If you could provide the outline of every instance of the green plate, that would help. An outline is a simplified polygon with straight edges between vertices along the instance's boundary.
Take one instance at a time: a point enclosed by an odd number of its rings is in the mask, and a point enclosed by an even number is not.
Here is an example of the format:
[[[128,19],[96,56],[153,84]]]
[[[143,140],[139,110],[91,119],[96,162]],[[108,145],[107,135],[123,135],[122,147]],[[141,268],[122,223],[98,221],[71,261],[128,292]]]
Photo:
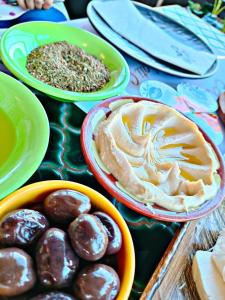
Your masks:
[[[47,116],[43,107],[35,95],[19,82],[6,74],[0,72],[0,200],[19,187],[29,179],[39,166],[44,156],[47,149],[49,138],[49,124]]]
[[[16,76],[27,84],[57,100],[64,101],[91,101],[100,100],[120,94],[126,87],[129,81],[130,75],[129,69],[125,60],[119,52],[108,43],[101,38],[89,32],[67,25],[49,22],[29,22],[16,25],[7,30],[2,37],[0,47],[2,60],[8,69]],[[111,79],[101,90],[95,92],[79,93],[66,91],[53,87],[38,80],[28,73],[26,66],[27,55],[35,48],[45,44],[51,43],[58,41],[66,41],[79,47],[84,49],[88,53],[93,55],[102,60],[105,65],[110,69]]]

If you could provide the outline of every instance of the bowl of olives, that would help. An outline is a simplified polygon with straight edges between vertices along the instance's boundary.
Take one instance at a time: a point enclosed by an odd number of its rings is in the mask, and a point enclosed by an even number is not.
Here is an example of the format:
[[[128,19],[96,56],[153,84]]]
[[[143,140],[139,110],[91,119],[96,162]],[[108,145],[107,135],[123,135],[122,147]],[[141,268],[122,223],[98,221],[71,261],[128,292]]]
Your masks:
[[[109,200],[96,191],[86,186],[74,182],[54,180],[39,182],[26,186],[16,191],[0,202],[0,294],[4,299],[43,300],[124,300],[128,299],[132,286],[135,267],[135,259],[133,243],[129,230],[124,220],[118,211]]]

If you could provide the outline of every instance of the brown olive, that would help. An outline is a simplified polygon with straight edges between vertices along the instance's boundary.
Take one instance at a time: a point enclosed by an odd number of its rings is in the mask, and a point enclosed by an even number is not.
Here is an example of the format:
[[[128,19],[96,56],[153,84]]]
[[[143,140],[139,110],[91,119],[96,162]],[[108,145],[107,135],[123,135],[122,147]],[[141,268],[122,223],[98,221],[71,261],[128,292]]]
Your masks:
[[[74,289],[75,295],[81,300],[111,300],[115,299],[120,289],[120,281],[118,276],[116,272],[110,267],[106,265],[102,264],[94,264],[84,268],[78,275],[75,281]]]
[[[95,212],[94,215],[101,221],[105,228],[107,233],[109,242],[108,241],[108,246],[106,251],[106,255],[116,254],[121,249],[122,241],[122,237],[121,232],[118,226],[114,220],[108,215],[102,212]]]
[[[91,208],[91,203],[89,197],[79,192],[73,190],[66,189],[62,190],[59,190],[52,193],[44,200],[44,208],[45,212],[50,219],[56,222],[61,223],[68,223],[72,221],[82,213],[88,213]]]
[[[22,250],[18,248],[13,247],[11,248],[0,249],[0,296],[16,296],[21,294],[31,289],[35,285],[36,277],[33,268],[33,263],[31,257],[27,253]]]
[[[69,286],[74,275],[78,268],[79,260],[76,256],[71,247],[68,241],[66,233],[60,229],[54,228],[49,228],[44,234],[38,242],[37,246],[36,257],[37,270],[40,283],[44,286],[48,287],[59,288],[65,287]]]
[[[97,217],[89,214],[82,214],[76,218],[70,225],[68,230],[71,242],[74,249],[78,256],[86,260],[91,261],[95,261],[103,257],[106,251],[108,244],[108,237],[106,231],[104,227]]]
[[[20,209],[9,213],[0,220],[0,244],[4,246],[27,246],[31,244],[37,240],[44,232],[48,228],[49,224],[45,216],[38,212],[33,210],[27,209]]]
[[[36,296],[31,299],[32,300],[75,300],[75,298],[68,294],[60,292],[51,292],[49,293],[41,294]]]

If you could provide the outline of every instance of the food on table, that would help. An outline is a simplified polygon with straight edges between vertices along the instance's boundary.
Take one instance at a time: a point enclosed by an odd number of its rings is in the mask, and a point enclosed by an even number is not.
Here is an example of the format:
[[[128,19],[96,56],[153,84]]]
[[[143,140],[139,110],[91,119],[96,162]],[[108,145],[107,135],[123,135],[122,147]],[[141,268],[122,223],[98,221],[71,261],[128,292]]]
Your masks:
[[[201,300],[208,300],[212,299],[219,300],[224,300],[225,294],[225,280],[224,276],[225,272],[225,230],[223,230],[212,252],[208,251],[197,251],[193,260],[192,271],[193,276],[197,289],[199,295]]]
[[[83,213],[88,213],[91,208],[90,198],[83,194],[73,190],[62,190],[64,189],[53,192],[44,200],[44,209],[47,216],[51,219],[56,222],[65,223],[73,221],[76,217]]]
[[[212,259],[217,269],[220,274],[222,279],[223,279],[225,285],[225,229],[222,231],[221,231],[220,235],[217,240],[216,244],[213,249],[212,255]]]
[[[39,80],[54,87],[69,91],[80,92],[90,92],[100,90],[110,79],[109,69],[97,58],[87,53],[82,49],[65,41],[60,41],[41,46],[33,50],[28,56],[26,66],[29,73]]]
[[[49,224],[45,216],[37,211],[32,210],[28,209],[18,209],[7,214],[0,222],[0,245],[15,246],[26,246],[30,245],[36,241],[44,232],[48,228]]]
[[[56,228],[51,228],[46,231],[38,242],[37,246],[36,255],[37,270],[38,276],[40,282],[43,286],[57,288],[61,288],[69,286],[78,268],[79,260],[73,251],[70,245],[66,234],[63,230]]]
[[[106,214],[102,212],[95,212],[94,215],[95,216],[99,219],[104,226],[108,236],[108,245],[106,251],[106,255],[110,255],[116,253],[120,250],[122,243],[122,238],[120,230],[118,226],[114,220],[111,217]]]
[[[193,276],[197,289],[199,296],[201,300],[209,300],[213,299],[220,300],[224,300],[225,290],[225,285],[214,265],[212,261],[212,254],[211,252],[203,251],[197,251],[197,252],[194,258],[192,268]]]
[[[84,194],[68,189],[62,189],[49,194],[42,202],[32,203],[32,209],[23,208],[7,213],[0,221],[0,245],[5,248],[0,248],[0,296],[21,296],[25,299],[40,300],[56,300],[115,299],[120,290],[120,281],[115,269],[117,269],[117,258],[114,254],[119,252],[122,242],[122,237],[119,227],[109,215],[100,211],[96,211],[91,205],[91,199]],[[11,247],[16,245],[27,250]],[[94,265],[92,261],[98,261]],[[29,256],[25,251],[30,252]]]
[[[93,264],[82,269],[75,280],[74,288],[75,292],[79,299],[84,300],[111,300],[115,298],[119,291],[120,287],[120,283],[119,278],[116,272],[110,267],[103,264]]]
[[[211,146],[204,138],[197,126],[192,122],[174,109],[162,104],[146,101],[139,101],[125,104],[116,109],[105,119],[99,123],[95,132],[95,141],[98,154],[103,163],[112,174],[118,181],[118,185],[124,190],[130,194],[137,200],[146,204],[156,204],[172,211],[180,212],[198,208],[201,204],[215,196],[220,186],[220,177],[217,171],[219,168],[219,163],[215,153]]]
[[[106,231],[103,225],[98,218],[90,214],[82,214],[76,218],[70,225],[68,230],[72,245],[76,253],[82,258],[89,261],[95,261],[101,258],[105,255],[108,244],[108,236]]]
[[[49,292],[51,293],[41,294],[37,296],[32,298],[31,300],[75,300],[75,298],[68,294],[60,292]]]
[[[31,289],[34,285],[36,280],[36,276],[33,268],[33,264],[32,259],[27,253],[22,250],[18,248],[12,247],[13,248],[0,249],[0,296],[14,296],[19,295]]]
[[[221,119],[224,124],[225,124],[225,92],[221,94],[219,98],[219,110],[218,112]]]

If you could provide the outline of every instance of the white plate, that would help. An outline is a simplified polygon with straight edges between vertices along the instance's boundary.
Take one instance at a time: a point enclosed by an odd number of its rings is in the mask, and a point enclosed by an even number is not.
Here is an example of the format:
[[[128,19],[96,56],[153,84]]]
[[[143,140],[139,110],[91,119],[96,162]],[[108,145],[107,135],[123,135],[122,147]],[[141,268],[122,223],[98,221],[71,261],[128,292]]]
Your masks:
[[[218,61],[216,61],[207,73],[203,75],[198,75],[173,68],[169,65],[162,63],[158,60],[153,57],[134,45],[112,30],[108,24],[101,18],[95,10],[93,6],[93,1],[102,1],[100,0],[95,0],[90,2],[87,8],[87,14],[91,23],[95,27],[97,31],[101,34],[109,41],[117,47],[132,57],[143,63],[147,64],[149,66],[169,74],[181,77],[192,78],[205,78],[211,76],[216,72],[218,65]],[[137,2],[133,2],[136,7],[144,17],[149,18],[154,22],[162,29],[166,31],[170,36],[182,43],[187,43],[188,42],[191,47],[197,50],[201,50],[209,53],[213,53],[212,49],[201,39],[191,31],[185,27],[161,13],[154,9],[153,9],[146,5]]]

